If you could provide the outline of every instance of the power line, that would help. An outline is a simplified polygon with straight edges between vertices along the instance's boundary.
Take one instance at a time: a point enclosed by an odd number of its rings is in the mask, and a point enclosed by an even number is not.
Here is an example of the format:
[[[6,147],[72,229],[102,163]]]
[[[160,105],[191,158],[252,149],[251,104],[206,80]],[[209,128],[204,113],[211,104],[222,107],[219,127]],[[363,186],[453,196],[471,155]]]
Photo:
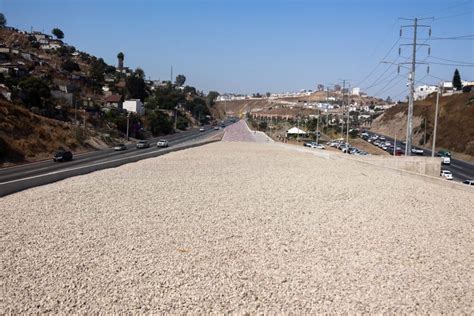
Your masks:
[[[377,44],[374,50],[371,54],[370,57],[374,56],[375,53],[379,47],[384,41],[386,39],[387,35],[391,33],[398,22],[396,19],[393,24],[391,26],[389,30],[385,35],[378,45]],[[380,64],[377,64],[367,76],[355,85],[355,86],[359,86],[360,85],[378,68]],[[387,57],[396,45],[398,43],[399,39],[393,45],[388,52],[384,57],[384,59]]]
[[[460,64],[446,63],[430,62],[430,64],[440,65],[445,66],[449,66],[466,67],[474,67],[474,65],[472,64]]]
[[[470,64],[474,65],[474,63],[470,62],[466,62],[453,60],[449,59],[441,58],[433,56],[429,56],[429,58],[436,59],[438,60],[450,62],[462,64]]]
[[[380,63],[378,63],[366,77],[356,84],[356,86],[358,86],[360,85],[372,75],[380,65]],[[383,60],[387,58],[387,57],[392,51],[398,43],[400,40],[399,38],[392,46],[382,59]]]
[[[459,7],[471,2],[472,2],[472,0],[468,0],[451,6],[449,6],[439,10],[434,11],[430,11],[430,14],[432,14],[440,12],[445,12],[451,9]]]
[[[470,11],[458,14],[446,16],[441,17],[437,18],[434,19],[434,21],[442,20],[451,18],[461,16],[470,14],[474,13],[474,9],[473,11]]]

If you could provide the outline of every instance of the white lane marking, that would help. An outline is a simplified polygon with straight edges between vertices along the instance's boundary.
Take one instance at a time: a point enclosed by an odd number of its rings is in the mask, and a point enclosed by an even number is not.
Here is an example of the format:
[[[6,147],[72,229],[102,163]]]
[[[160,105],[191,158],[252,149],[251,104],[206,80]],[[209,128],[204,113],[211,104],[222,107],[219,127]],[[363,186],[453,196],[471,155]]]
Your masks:
[[[157,152],[155,151],[151,151],[141,154],[124,157],[119,159],[109,160],[93,164],[78,167],[74,168],[64,169],[47,173],[39,175],[23,178],[9,181],[0,183],[0,185],[10,184],[13,183],[28,180],[46,176],[72,171],[86,168],[90,167],[97,166],[109,163],[123,160],[131,158],[139,157],[149,155]],[[182,144],[184,145],[187,143],[185,142]],[[180,146],[177,148],[179,148],[184,146]]]

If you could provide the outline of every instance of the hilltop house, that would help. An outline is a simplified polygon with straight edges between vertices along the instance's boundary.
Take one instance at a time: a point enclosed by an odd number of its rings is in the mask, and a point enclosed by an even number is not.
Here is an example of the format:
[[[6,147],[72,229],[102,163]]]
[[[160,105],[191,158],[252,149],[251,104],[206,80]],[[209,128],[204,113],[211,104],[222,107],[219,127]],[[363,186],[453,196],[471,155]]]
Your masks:
[[[139,114],[143,114],[144,113],[144,109],[143,104],[140,99],[135,99],[133,100],[127,100],[123,102],[123,109],[127,110],[129,112],[134,112]]]
[[[121,110],[122,110],[123,107],[122,96],[117,94],[114,94],[107,96],[105,106],[109,108],[115,108]]]

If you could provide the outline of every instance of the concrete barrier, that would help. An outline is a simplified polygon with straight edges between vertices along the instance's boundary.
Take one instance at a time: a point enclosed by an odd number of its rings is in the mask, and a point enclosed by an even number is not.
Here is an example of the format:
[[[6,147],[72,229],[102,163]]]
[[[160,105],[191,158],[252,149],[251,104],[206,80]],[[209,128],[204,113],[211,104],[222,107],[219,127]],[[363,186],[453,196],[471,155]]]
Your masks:
[[[440,175],[441,169],[441,161],[439,158],[427,157],[417,157],[411,156],[407,157],[403,156],[402,157],[384,156],[366,156],[362,157],[352,156],[351,158],[373,164],[386,167],[394,168],[416,173],[435,177]]]

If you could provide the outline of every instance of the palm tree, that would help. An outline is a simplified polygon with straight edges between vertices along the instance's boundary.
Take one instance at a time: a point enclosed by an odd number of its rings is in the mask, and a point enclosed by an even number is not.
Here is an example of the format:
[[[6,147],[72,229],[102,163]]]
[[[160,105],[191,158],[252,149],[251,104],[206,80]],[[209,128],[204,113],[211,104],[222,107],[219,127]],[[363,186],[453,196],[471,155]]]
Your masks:
[[[118,67],[120,71],[123,69],[124,55],[122,52],[119,52],[117,56],[118,60]]]

